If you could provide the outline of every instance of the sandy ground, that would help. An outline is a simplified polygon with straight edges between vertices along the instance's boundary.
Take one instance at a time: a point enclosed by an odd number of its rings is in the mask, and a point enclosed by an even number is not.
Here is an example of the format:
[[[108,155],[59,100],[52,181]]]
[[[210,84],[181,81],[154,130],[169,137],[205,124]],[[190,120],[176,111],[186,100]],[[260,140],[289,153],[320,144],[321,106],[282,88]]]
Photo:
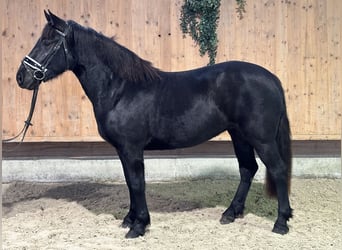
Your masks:
[[[254,183],[248,199],[244,218],[228,225],[220,225],[219,219],[234,194],[238,182],[229,180],[221,181],[208,180],[174,183],[148,184],[147,190],[152,224],[145,236],[134,240],[127,240],[123,238],[127,230],[120,228],[121,219],[127,210],[128,204],[126,186],[121,184],[77,183],[51,184],[17,183],[3,184],[3,212],[2,227],[3,249],[196,249],[342,249],[341,180],[311,179],[295,179],[292,183],[291,203],[294,210],[294,217],[290,222],[290,233],[284,236],[277,235],[271,232],[275,218],[277,203],[264,196],[262,184]]]

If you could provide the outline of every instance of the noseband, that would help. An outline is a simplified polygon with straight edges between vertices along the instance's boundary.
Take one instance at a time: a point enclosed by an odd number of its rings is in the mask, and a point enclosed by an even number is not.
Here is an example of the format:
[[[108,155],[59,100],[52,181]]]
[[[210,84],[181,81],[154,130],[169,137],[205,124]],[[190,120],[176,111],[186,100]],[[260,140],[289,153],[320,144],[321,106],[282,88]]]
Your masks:
[[[67,68],[69,68],[68,57],[68,50],[66,41],[66,37],[70,31],[70,26],[67,26],[67,29],[63,32],[59,31],[61,30],[55,29],[55,31],[61,36],[60,38],[54,47],[47,53],[45,58],[42,61],[46,63],[40,63],[34,59],[27,55],[23,60],[23,64],[27,71],[28,71],[32,74],[33,78],[41,82],[41,81],[45,81],[46,76],[46,72],[49,70],[48,67],[51,61],[58,51],[62,45],[63,45]]]

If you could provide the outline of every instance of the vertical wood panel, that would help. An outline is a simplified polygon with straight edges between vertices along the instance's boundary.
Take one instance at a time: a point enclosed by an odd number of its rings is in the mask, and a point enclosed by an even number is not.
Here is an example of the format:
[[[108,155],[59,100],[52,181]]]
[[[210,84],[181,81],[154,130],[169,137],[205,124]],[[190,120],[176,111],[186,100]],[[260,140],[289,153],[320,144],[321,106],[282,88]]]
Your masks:
[[[0,149],[0,171],[2,177],[2,144],[1,142]],[[3,100],[2,102],[3,98],[2,85],[3,85],[1,82],[0,87],[0,100],[1,106],[2,108]],[[2,131],[2,122],[3,112],[0,112],[0,131]],[[0,61],[0,79],[2,79],[2,65],[3,63],[1,59]],[[3,23],[3,19],[0,19],[0,25],[1,29],[0,30],[2,30],[4,26]],[[0,3],[0,9],[4,9],[4,5],[2,0]],[[0,49],[0,58],[2,59],[3,58],[2,55],[2,49]],[[0,39],[0,48],[2,48],[2,39]],[[2,197],[0,197],[0,201],[2,205]],[[0,229],[2,232],[2,225],[0,225]],[[2,141],[2,132],[0,136],[0,137]],[[2,243],[2,236],[0,236],[0,239]]]
[[[264,66],[276,74],[281,79],[286,95],[289,115],[294,139],[341,139],[341,80],[342,76],[341,49],[341,24],[342,0],[301,0],[297,1],[253,0],[248,1],[244,19],[240,20],[235,12],[236,0],[221,1],[221,11],[218,32],[219,43],[217,61],[238,60],[250,61]],[[189,36],[184,38],[179,26],[180,8],[184,0],[82,0],[78,1],[66,0],[57,1],[5,0],[1,9],[2,29],[2,65],[3,115],[2,127],[4,138],[13,135],[20,130],[27,115],[32,92],[19,89],[16,84],[15,73],[22,58],[28,53],[37,40],[46,21],[43,14],[43,9],[49,9],[62,17],[75,20],[81,24],[95,29],[110,37],[115,35],[118,42],[163,70],[176,71],[189,69],[207,65],[208,56],[200,57],[197,47]],[[28,141],[76,141],[99,140],[91,105],[76,78],[69,72],[42,86],[39,95],[33,120],[34,126],[29,130]],[[221,135],[217,139],[227,139],[227,135]]]
[[[331,133],[339,132],[333,128],[338,127],[336,124],[341,124],[341,116],[342,104],[341,100],[342,90],[342,86],[341,82],[342,76],[342,43],[342,30],[341,26],[342,20],[342,1],[333,2],[335,1],[327,1],[327,23],[328,51],[326,56],[327,58],[328,66],[327,79],[324,81],[331,86],[328,98],[328,104],[331,108],[329,123]],[[339,129],[341,134],[341,126]]]

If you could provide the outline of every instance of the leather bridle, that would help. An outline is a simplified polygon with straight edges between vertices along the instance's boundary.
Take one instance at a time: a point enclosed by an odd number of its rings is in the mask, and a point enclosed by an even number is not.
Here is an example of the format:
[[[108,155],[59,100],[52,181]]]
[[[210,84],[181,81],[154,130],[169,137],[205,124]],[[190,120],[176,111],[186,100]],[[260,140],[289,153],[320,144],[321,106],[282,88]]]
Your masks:
[[[39,63],[38,61],[27,55],[23,60],[22,62],[27,71],[31,73],[34,79],[35,79],[41,82],[46,80],[46,72],[49,70],[48,67],[51,61],[59,50],[62,45],[63,47],[66,61],[67,69],[69,68],[69,62],[68,57],[69,53],[66,41],[66,37],[70,31],[70,26],[67,26],[66,30],[63,32],[57,29],[54,30],[60,35],[60,38],[56,44],[49,53],[47,53],[45,58],[42,61],[42,63]]]

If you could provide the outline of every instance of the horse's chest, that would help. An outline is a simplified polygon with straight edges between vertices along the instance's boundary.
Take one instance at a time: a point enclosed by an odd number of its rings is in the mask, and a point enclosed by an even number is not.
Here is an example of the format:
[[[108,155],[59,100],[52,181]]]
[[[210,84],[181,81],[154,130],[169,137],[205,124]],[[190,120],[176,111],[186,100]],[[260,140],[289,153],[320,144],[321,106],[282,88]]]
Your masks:
[[[101,137],[108,141],[112,142],[118,140],[132,140],[135,138],[140,138],[146,133],[147,129],[146,125],[147,123],[147,117],[145,113],[139,107],[135,108],[128,106],[117,105],[115,109],[109,110],[105,112],[104,111],[96,113],[96,119],[98,127],[98,131]]]

